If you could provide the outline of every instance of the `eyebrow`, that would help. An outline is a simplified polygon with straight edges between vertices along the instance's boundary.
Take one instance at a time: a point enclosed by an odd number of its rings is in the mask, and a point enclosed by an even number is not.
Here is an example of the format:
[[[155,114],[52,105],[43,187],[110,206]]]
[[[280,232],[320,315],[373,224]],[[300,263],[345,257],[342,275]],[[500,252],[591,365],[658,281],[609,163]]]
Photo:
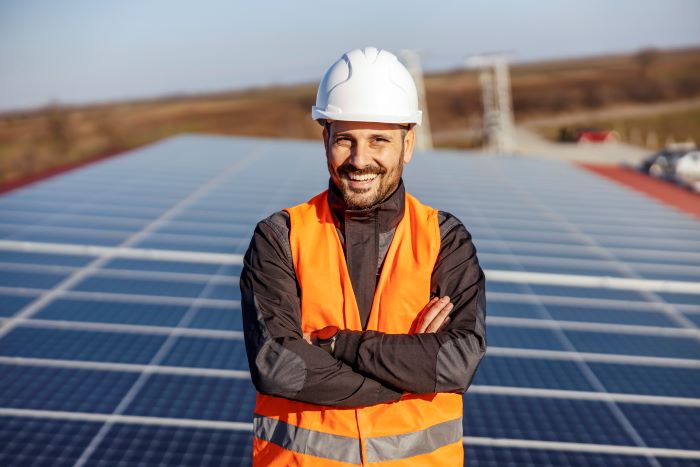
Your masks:
[[[371,138],[375,138],[380,137],[391,140],[393,137],[389,135],[381,133],[377,133],[373,134],[370,134],[369,137]],[[341,137],[349,137],[354,139],[355,138],[351,133],[345,132],[340,132],[333,135],[334,138]]]

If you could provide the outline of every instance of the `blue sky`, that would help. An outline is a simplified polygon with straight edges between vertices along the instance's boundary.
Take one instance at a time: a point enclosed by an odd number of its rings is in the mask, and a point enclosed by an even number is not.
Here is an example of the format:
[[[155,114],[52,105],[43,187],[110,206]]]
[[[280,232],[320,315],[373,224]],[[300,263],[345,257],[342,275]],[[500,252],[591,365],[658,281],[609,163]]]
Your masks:
[[[396,51],[407,48],[423,50],[427,69],[453,68],[460,65],[466,55],[504,50],[520,61],[631,51],[646,47],[671,47],[700,44],[700,0],[595,0],[385,1],[317,2],[304,0],[271,2],[261,1],[101,0],[1,0],[0,7],[0,111],[35,107],[52,101],[78,103],[158,96],[186,92],[204,92],[283,83],[317,81],[326,68],[346,50],[371,45]]]

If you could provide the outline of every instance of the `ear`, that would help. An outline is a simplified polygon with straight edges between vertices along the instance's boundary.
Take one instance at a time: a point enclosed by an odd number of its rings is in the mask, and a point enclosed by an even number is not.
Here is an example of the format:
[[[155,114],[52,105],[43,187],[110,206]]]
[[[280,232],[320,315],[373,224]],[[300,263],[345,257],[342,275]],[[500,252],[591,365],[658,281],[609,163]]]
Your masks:
[[[411,160],[415,144],[415,132],[412,126],[406,133],[404,140],[404,150],[403,161],[405,164],[409,164]]]
[[[327,132],[328,126],[326,125],[324,125],[323,132],[322,131],[323,138],[323,142],[326,153],[327,155],[328,153],[329,148],[328,145],[328,130]]]

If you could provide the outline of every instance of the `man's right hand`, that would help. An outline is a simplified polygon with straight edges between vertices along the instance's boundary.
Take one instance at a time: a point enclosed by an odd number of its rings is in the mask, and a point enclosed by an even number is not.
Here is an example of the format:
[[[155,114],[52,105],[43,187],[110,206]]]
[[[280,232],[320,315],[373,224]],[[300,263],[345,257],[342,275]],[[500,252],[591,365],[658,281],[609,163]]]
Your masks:
[[[420,313],[418,324],[416,328],[416,333],[431,333],[439,331],[450,322],[449,314],[452,310],[454,306],[447,295],[441,298],[437,297],[432,298]]]

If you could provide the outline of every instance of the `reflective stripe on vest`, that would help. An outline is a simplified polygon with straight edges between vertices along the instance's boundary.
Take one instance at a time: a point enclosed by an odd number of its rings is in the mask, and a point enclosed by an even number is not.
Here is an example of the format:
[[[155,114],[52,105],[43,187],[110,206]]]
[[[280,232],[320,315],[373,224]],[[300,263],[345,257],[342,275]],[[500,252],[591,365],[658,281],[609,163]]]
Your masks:
[[[458,394],[443,393],[423,394],[406,394],[398,401],[356,408],[344,408],[316,405],[257,393],[253,461],[255,466],[319,465],[319,459],[326,459],[326,465],[429,466],[461,466],[463,462],[462,427],[462,397]],[[325,191],[303,204],[287,209],[290,216],[290,243],[296,276],[301,290],[301,330],[308,333],[331,324],[343,329],[362,330],[362,325],[343,250],[328,204],[328,195]],[[386,255],[376,290],[366,329],[393,334],[410,334],[414,332],[420,311],[430,299],[432,274],[440,249],[440,233],[436,210],[423,205],[410,195],[406,194],[404,215],[397,227]]]
[[[353,437],[348,437],[324,433],[295,426],[276,419],[254,414],[254,435],[258,438],[278,445],[288,450],[296,452],[358,465],[361,464],[361,448],[359,440]]]
[[[302,428],[271,418],[255,414],[254,419],[254,435],[259,439],[273,443],[288,450],[323,458],[359,465],[361,461],[361,446],[357,438],[334,435]],[[376,462],[396,460],[432,452],[444,446],[457,442],[462,442],[462,417],[432,426],[424,430],[410,433],[387,436],[365,438],[367,462]]]
[[[401,459],[432,452],[443,446],[462,441],[463,432],[462,425],[462,417],[435,425],[420,431],[398,435],[366,438],[366,456],[368,462],[376,462]]]

